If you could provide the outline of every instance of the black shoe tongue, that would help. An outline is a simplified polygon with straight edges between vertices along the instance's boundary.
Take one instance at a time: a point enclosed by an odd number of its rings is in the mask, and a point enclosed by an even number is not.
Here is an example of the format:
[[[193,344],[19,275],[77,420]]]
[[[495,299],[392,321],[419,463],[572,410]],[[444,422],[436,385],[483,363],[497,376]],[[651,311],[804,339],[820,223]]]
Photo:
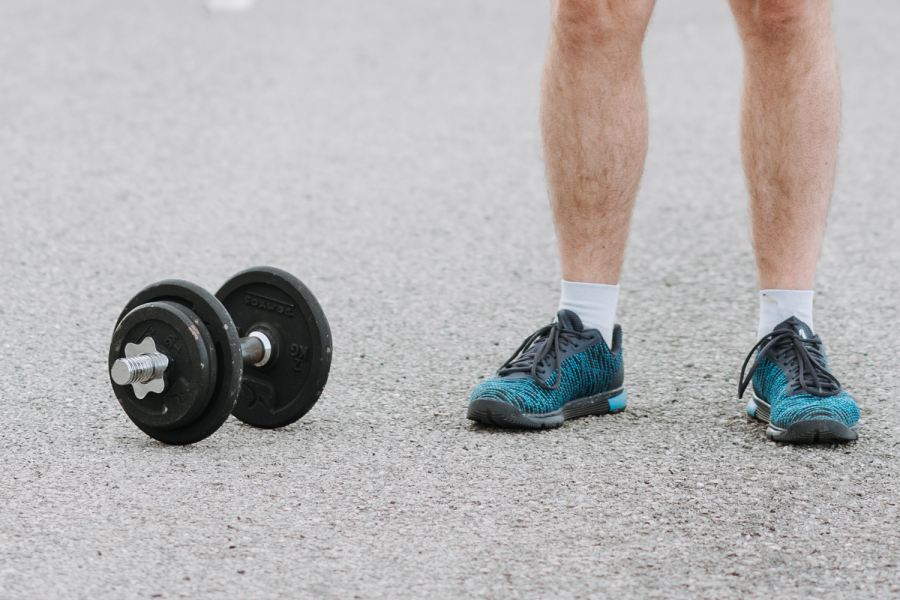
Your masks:
[[[582,322],[579,316],[575,313],[566,309],[558,311],[557,319],[559,324],[562,329],[572,330],[580,332],[584,330]]]
[[[802,321],[793,316],[787,319],[775,327],[775,331],[786,330],[791,330],[797,333],[801,338],[810,339],[814,335],[810,327]]]

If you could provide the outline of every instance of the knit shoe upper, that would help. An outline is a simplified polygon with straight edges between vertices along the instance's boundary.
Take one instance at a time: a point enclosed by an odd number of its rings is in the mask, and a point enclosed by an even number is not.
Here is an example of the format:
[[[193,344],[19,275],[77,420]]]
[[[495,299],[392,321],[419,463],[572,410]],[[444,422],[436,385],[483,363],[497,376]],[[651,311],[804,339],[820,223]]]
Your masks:
[[[782,431],[803,422],[837,422],[848,428],[857,428],[859,417],[858,406],[830,371],[822,340],[804,323],[795,317],[791,317],[775,327],[773,332],[763,337],[749,353],[742,369],[738,394],[740,398],[752,380],[756,398],[769,405],[768,422]],[[759,348],[756,359],[745,375],[745,370],[753,354]]]
[[[573,400],[595,396],[621,388],[624,377],[623,358],[621,347],[621,328],[617,325],[614,331],[611,351],[597,329],[585,331],[579,317],[572,311],[560,310],[555,322],[540,329],[530,336],[500,368],[492,379],[482,382],[473,391],[470,400],[470,419],[475,405],[481,401],[492,401],[509,405],[522,414],[531,415],[543,415],[557,411]]]

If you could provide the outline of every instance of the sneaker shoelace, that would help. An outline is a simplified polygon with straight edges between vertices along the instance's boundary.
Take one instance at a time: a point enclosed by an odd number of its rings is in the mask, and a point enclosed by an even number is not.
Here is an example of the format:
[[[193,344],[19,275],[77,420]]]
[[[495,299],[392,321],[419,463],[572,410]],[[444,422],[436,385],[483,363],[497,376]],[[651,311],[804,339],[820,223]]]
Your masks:
[[[538,330],[523,342],[513,354],[498,370],[498,375],[503,376],[520,372],[529,374],[543,390],[553,391],[561,387],[561,375],[553,385],[549,385],[545,382],[551,378],[556,369],[552,370],[546,379],[542,380],[537,373],[538,368],[552,350],[555,358],[560,356],[560,347],[564,348],[580,339],[585,339],[589,336],[581,332],[569,329],[564,329],[556,321]]]
[[[743,364],[739,384],[738,397],[741,398],[762,360],[771,349],[777,357],[785,359],[789,379],[799,382],[794,387],[794,392],[801,390],[808,394],[820,397],[834,396],[841,392],[842,386],[835,376],[828,370],[826,359],[821,348],[821,340],[817,335],[810,338],[803,338],[792,329],[782,329],[766,335],[752,348]],[[756,350],[760,348],[755,360],[745,375],[746,368]]]

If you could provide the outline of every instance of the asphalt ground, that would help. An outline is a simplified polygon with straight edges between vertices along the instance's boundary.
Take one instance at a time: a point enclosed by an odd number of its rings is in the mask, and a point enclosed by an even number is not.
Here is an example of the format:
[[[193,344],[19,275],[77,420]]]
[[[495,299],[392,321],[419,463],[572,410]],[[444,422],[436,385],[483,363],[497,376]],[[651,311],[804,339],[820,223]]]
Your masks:
[[[757,301],[737,138],[741,51],[724,1],[660,2],[645,47],[651,126],[650,151],[624,271],[619,319],[624,327],[629,408],[621,415],[584,418],[542,434],[494,431],[465,420],[467,393],[556,310],[559,271],[541,164],[537,91],[547,30],[548,5],[518,0],[260,1],[248,12],[208,14],[198,2],[5,0],[0,8],[0,597],[7,598],[699,598],[882,598],[900,595],[898,356],[900,229],[900,4],[876,0],[838,1],[834,18],[844,85],[844,129],[838,180],[818,278],[815,324],[827,343],[834,372],[862,406],[861,439],[841,446],[794,447],[766,441],[763,426],[746,418],[736,392],[740,363],[754,341]],[[214,290],[238,269],[273,264],[296,274],[317,294],[332,325],[335,353],[329,384],[319,403],[302,421],[280,430],[257,430],[231,419],[211,438],[188,447],[167,447],[143,435],[123,414],[109,386],[105,358],[114,322],[128,298],[150,282],[177,276]]]

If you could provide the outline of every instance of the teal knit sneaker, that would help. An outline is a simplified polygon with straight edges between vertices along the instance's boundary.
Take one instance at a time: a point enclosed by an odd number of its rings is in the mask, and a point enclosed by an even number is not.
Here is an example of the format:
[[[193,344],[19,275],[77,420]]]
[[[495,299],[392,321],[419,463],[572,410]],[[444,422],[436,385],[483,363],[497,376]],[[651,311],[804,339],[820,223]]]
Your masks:
[[[822,341],[807,325],[794,316],[777,325],[773,332],[763,337],[749,353],[742,368],[738,393],[740,399],[752,380],[753,388],[747,407],[747,414],[769,424],[765,434],[774,441],[800,443],[825,443],[850,441],[858,439],[859,408],[830,370]],[[758,348],[756,359],[747,371],[746,366]]]
[[[471,395],[467,417],[485,425],[509,428],[537,429],[559,427],[565,420],[583,416],[618,412],[625,409],[627,397],[623,387],[624,374],[621,327],[615,325],[611,350],[596,329],[585,331],[579,317],[573,312],[561,309],[555,321],[532,334],[500,368],[493,378],[478,385]]]

